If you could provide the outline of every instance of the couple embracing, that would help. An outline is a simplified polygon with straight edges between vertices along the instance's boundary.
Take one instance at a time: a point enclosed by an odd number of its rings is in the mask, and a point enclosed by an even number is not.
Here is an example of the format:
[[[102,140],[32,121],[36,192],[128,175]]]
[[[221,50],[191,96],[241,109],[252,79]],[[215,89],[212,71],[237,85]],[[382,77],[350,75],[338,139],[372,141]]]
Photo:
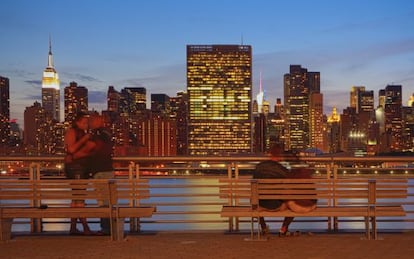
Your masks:
[[[113,178],[112,153],[113,149],[112,137],[109,131],[104,128],[104,121],[102,116],[96,113],[90,116],[86,113],[78,113],[73,122],[72,127],[67,130],[64,141],[66,150],[65,163],[65,174],[68,179],[87,179],[91,178],[98,179],[108,179]],[[101,223],[102,231],[95,233],[90,230],[85,218],[80,218],[83,228],[83,233],[76,228],[77,222],[77,218],[71,219],[70,234],[82,234],[86,235],[97,234],[109,234],[109,219],[101,219]],[[76,207],[84,207],[84,200],[73,200],[71,206]]]

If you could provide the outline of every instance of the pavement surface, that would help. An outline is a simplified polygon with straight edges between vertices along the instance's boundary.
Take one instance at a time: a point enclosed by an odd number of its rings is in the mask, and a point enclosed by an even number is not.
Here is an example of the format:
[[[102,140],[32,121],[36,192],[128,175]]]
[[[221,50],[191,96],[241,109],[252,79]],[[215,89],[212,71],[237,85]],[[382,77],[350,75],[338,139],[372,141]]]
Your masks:
[[[393,233],[379,233],[379,240],[365,240],[362,233],[303,233],[299,236],[285,237],[278,237],[275,233],[268,235],[267,241],[244,241],[249,237],[249,233],[203,232],[158,232],[134,234],[130,234],[122,241],[111,241],[109,236],[70,236],[64,233],[56,234],[26,235],[26,234],[14,236],[12,240],[5,242],[0,242],[0,258],[129,258],[238,258],[276,258],[280,259],[291,258],[325,259],[330,258],[350,258],[354,259],[361,258],[414,258],[414,231]]]

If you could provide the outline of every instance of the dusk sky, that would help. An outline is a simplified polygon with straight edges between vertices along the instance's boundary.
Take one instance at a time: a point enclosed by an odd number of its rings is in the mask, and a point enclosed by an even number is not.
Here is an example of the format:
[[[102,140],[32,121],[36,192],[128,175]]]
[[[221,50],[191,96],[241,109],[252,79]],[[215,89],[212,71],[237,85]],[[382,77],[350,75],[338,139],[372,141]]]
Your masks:
[[[253,49],[253,92],[255,97],[259,87],[259,74],[262,73],[265,98],[273,106],[277,97],[283,98],[283,75],[289,72],[289,64],[299,64],[311,71],[321,72],[321,91],[324,95],[325,113],[330,114],[333,106],[337,107],[339,112],[349,104],[349,93],[352,86],[366,86],[367,90],[374,90],[375,102],[378,102],[378,89],[384,89],[387,84],[401,84],[403,88],[403,104],[407,105],[408,97],[414,93],[414,0],[340,1],[306,1],[248,0],[170,1],[75,0],[67,1],[2,0],[0,20],[0,75],[10,79],[11,118],[16,118],[22,127],[24,109],[37,101],[41,102],[41,84],[42,74],[47,64],[49,38],[51,34],[55,67],[61,79],[61,95],[63,101],[63,89],[73,80],[89,89],[89,108],[99,110],[106,109],[106,94],[109,84],[120,90],[125,87],[146,87],[148,95],[146,101],[150,103],[150,93],[165,93],[174,97],[179,90],[186,90],[186,44],[242,44],[251,45]]]

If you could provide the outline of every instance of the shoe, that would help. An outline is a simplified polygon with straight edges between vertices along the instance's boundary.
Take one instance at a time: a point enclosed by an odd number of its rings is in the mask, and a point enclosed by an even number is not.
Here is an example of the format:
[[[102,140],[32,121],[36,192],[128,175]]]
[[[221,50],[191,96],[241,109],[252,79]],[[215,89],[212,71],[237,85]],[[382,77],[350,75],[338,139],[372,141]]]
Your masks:
[[[291,236],[291,232],[287,231],[289,230],[284,231],[280,230],[278,235],[280,236],[278,237],[290,237]]]
[[[261,233],[262,235],[266,235],[270,233],[270,230],[268,225],[264,226],[266,227],[261,227]]]
[[[79,229],[71,229],[69,232],[70,235],[83,235],[84,233],[83,232],[78,230]]]

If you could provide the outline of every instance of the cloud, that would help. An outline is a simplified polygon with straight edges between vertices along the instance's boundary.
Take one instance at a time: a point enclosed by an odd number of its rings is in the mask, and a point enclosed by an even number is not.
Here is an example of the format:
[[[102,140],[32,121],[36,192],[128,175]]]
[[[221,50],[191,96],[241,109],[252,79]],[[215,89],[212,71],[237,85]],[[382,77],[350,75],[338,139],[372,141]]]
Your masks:
[[[89,89],[88,94],[88,102],[91,103],[105,103],[106,105],[107,99],[107,92],[99,91],[90,91]]]
[[[84,82],[91,83],[91,82],[95,83],[99,83],[103,82],[99,79],[89,75],[86,75],[78,73],[63,72],[62,75],[66,76],[65,77],[69,78],[70,81],[76,81],[80,83]]]
[[[0,74],[3,76],[11,78],[29,78],[35,76],[36,74],[32,72],[26,71],[28,70],[18,69],[11,69],[7,70],[0,70]]]
[[[21,99],[26,100],[34,101],[39,100],[41,100],[42,99],[41,94],[36,95],[30,94],[32,95],[27,94],[29,95],[23,95]]]
[[[150,76],[148,76],[129,78],[121,80],[115,83],[120,87],[115,87],[119,90],[125,87],[143,87],[147,89],[147,93],[165,93],[171,96],[176,94],[177,92],[186,88],[186,68],[185,64],[170,64],[172,65],[158,66],[145,74]]]
[[[24,82],[32,86],[38,87],[42,85],[42,80],[28,80],[24,81]]]

